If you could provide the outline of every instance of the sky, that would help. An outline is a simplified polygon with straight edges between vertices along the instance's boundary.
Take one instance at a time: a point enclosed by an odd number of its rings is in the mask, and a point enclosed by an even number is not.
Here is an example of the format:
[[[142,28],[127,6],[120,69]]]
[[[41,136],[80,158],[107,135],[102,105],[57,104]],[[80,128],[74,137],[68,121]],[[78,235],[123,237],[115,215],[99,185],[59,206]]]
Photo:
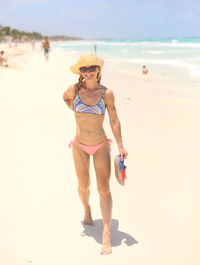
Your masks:
[[[65,35],[86,38],[141,39],[158,38],[181,37],[187,37],[200,36],[200,0],[108,0],[32,0],[0,0],[0,24],[4,26],[9,26],[20,30],[41,32],[44,35]]]

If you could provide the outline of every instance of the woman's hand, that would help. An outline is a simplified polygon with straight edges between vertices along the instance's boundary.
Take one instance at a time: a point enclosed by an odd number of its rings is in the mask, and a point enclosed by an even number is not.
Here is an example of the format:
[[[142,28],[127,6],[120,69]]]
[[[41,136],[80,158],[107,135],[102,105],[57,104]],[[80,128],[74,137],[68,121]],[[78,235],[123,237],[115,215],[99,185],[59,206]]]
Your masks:
[[[125,147],[119,147],[119,152],[121,156],[121,157],[122,162],[125,158],[126,159],[128,154],[124,148]]]

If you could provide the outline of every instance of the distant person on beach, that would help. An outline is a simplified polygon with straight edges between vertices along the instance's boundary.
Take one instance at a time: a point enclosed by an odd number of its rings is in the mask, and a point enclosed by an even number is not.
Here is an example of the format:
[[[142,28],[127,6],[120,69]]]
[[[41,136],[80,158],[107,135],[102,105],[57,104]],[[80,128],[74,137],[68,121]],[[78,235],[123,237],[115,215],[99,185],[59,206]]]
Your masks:
[[[144,74],[148,74],[148,70],[145,65],[144,65],[142,69],[142,73]]]
[[[90,156],[93,156],[94,167],[96,175],[97,185],[100,198],[100,205],[104,227],[103,232],[101,254],[106,256],[112,252],[110,238],[110,231],[112,211],[112,199],[109,186],[111,166],[110,157],[110,146],[112,141],[108,139],[102,126],[106,109],[107,108],[111,126],[118,148],[122,161],[127,157],[127,153],[123,146],[121,132],[120,122],[118,118],[115,106],[115,100],[113,91],[100,84],[101,78],[101,72],[105,61],[94,54],[89,54],[87,55],[81,55],[79,61],[74,65],[70,67],[71,72],[78,75],[79,77],[78,83],[71,85],[64,93],[63,98],[68,107],[75,112],[75,119],[77,128],[74,139],[70,142],[69,147],[72,147],[72,151],[76,172],[78,179],[78,192],[84,208],[84,219],[83,224],[93,226],[94,224],[91,213],[91,209],[89,203],[89,195],[90,177],[89,173],[90,161]]]
[[[6,55],[5,57],[5,53],[6,52],[2,51],[0,53],[0,66],[8,67],[7,60]]]
[[[47,60],[49,59],[49,55],[50,45],[48,38],[49,37],[46,37],[42,44],[42,46],[44,51],[44,55]]]
[[[94,51],[96,55],[97,50],[97,46],[95,42],[94,47]]]
[[[31,40],[32,51],[33,50],[35,50],[35,40]]]
[[[9,40],[8,44],[9,42],[9,48],[13,47],[12,46],[12,40]]]

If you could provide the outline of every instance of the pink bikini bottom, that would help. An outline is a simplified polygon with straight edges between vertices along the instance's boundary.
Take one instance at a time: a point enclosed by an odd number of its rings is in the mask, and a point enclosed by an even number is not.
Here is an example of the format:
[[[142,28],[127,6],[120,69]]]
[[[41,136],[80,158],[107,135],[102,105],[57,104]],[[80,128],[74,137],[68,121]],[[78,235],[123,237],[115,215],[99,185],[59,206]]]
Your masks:
[[[69,143],[68,147],[69,145],[69,148],[71,148],[73,143],[75,143],[79,145],[88,155],[94,155],[97,150],[104,144],[107,142],[110,149],[110,146],[112,142],[112,140],[108,139],[107,138],[104,142],[94,145],[88,145],[82,144],[76,141],[77,140],[73,140]]]

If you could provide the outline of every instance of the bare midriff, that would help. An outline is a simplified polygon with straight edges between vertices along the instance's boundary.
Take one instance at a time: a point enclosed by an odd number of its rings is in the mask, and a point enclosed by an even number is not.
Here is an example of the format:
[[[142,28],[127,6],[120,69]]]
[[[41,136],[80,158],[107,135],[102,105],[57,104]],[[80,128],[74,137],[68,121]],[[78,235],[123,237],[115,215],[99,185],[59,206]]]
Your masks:
[[[76,134],[74,139],[80,143],[87,145],[95,145],[100,143],[106,140],[107,138],[105,132],[103,128],[103,123],[104,117],[105,115],[96,114],[92,114],[77,112],[75,112],[75,118],[77,127],[76,128]]]

